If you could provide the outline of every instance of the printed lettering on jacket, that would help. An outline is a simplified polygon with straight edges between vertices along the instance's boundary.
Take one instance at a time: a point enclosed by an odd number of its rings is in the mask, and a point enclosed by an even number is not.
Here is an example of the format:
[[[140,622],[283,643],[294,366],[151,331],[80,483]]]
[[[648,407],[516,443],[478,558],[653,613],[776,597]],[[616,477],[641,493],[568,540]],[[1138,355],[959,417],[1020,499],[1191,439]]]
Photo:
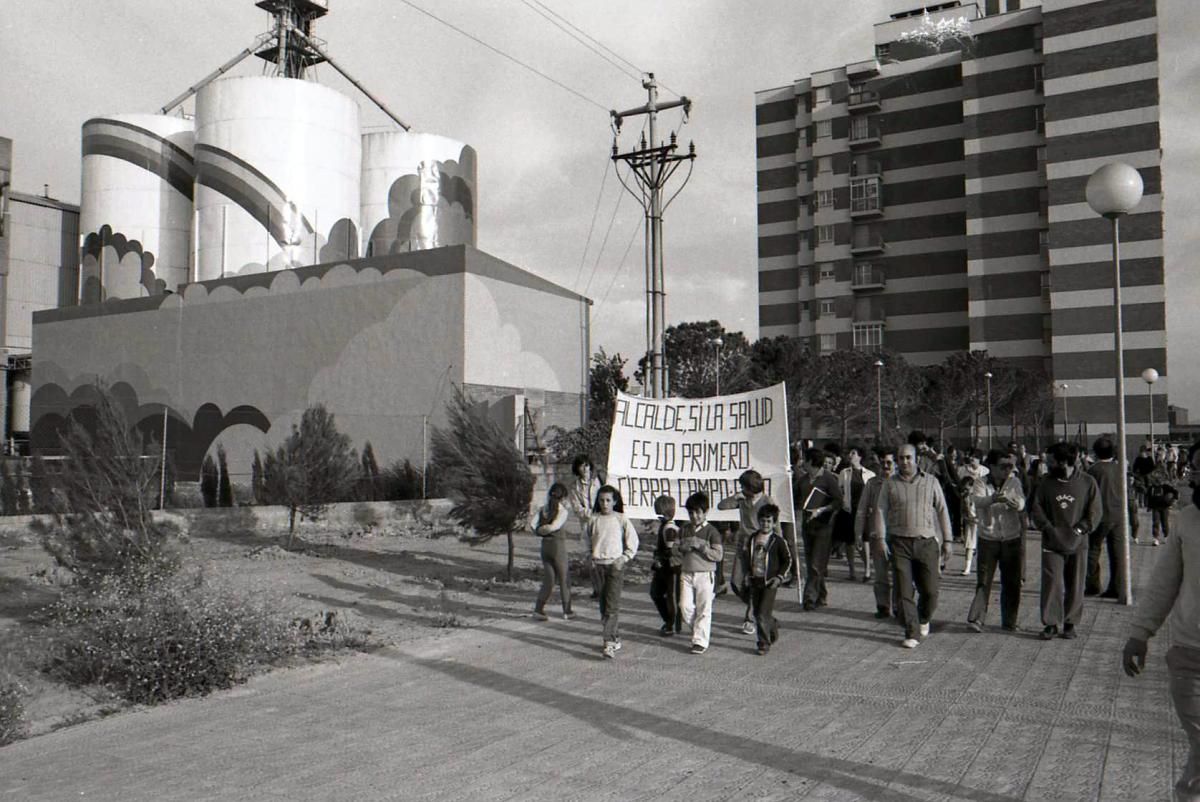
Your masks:
[[[1076,498],[1072,495],[1067,493],[1062,493],[1055,496],[1055,500],[1059,505],[1061,509],[1065,510],[1075,503]]]

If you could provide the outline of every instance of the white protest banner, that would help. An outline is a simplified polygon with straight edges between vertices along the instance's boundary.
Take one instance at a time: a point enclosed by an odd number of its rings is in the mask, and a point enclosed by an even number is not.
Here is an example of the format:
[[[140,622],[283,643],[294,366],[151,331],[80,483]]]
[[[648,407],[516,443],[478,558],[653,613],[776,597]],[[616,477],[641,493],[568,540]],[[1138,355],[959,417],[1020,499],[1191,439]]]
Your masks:
[[[658,399],[618,394],[609,449],[608,483],[620,490],[628,517],[654,519],[653,502],[660,494],[674,497],[681,516],[685,500],[695,492],[707,492],[710,501],[709,520],[738,521],[738,510],[717,511],[717,502],[739,492],[738,476],[750,468],[763,475],[766,493],[772,496],[781,509],[781,521],[794,521],[789,465],[790,461],[785,386],[781,384],[741,394],[692,399],[676,398]]]

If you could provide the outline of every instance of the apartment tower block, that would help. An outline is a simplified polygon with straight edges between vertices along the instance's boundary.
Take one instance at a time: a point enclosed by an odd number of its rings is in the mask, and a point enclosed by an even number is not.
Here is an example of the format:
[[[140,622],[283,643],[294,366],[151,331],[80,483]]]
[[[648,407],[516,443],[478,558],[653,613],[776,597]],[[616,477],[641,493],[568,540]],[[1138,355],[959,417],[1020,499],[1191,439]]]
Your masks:
[[[815,352],[847,348],[897,351],[915,365],[937,363],[953,352],[979,349],[1029,368],[1043,368],[1069,400],[1070,423],[1085,422],[1090,433],[1116,430],[1110,222],[1093,213],[1083,197],[1088,175],[1108,161],[1122,161],[1140,170],[1146,190],[1140,205],[1120,222],[1128,434],[1140,438],[1149,432],[1151,409],[1141,371],[1153,366],[1163,378],[1153,387],[1154,419],[1165,429],[1167,400],[1156,0],[988,0],[982,3],[946,2],[921,8],[905,7],[875,27],[875,56],[756,94],[760,335],[805,337]]]

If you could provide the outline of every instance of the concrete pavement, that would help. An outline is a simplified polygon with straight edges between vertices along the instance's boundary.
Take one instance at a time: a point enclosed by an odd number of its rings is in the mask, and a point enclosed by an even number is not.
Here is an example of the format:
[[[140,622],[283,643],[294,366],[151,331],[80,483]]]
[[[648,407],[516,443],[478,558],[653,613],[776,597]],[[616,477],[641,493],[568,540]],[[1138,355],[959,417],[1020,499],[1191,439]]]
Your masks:
[[[1079,640],[1038,640],[1036,543],[1033,539],[1018,634],[999,631],[995,598],[988,632],[972,634],[963,621],[975,579],[947,573],[933,635],[916,650],[899,649],[900,629],[874,619],[869,585],[846,582],[844,561],[833,566],[829,609],[802,614],[791,592],[781,596],[781,641],[766,658],[753,654],[754,637],[740,634],[741,605],[729,595],[717,601],[711,650],[701,657],[688,654],[686,637],[662,638],[644,586],[625,587],[622,649],[615,662],[601,659],[598,611],[585,602],[576,621],[501,619],[472,630],[436,630],[426,639],[376,653],[270,674],[226,693],[95,721],[0,749],[0,798],[18,800],[630,800],[645,799],[966,800],[994,802],[1013,800],[1166,800],[1187,750],[1170,705],[1163,659],[1170,633],[1153,640],[1148,670],[1135,681],[1123,677],[1118,662],[1130,610],[1089,598]],[[1135,547],[1135,574],[1144,584],[1156,549]]]

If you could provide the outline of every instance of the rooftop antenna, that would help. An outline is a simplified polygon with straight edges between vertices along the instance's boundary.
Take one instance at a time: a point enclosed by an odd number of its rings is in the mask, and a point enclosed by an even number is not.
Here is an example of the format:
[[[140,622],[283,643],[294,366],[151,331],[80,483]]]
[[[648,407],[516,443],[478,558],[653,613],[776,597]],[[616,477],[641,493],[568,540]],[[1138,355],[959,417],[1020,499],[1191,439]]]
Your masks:
[[[256,38],[255,42],[164,106],[160,113],[167,114],[216,79],[250,56],[255,55],[274,66],[274,76],[302,79],[309,68],[321,63],[328,63],[402,129],[408,132],[411,128],[345,70],[331,59],[323,48],[327,43],[311,34],[314,22],[328,13],[328,0],[260,0],[254,4],[273,16],[272,29]]]

